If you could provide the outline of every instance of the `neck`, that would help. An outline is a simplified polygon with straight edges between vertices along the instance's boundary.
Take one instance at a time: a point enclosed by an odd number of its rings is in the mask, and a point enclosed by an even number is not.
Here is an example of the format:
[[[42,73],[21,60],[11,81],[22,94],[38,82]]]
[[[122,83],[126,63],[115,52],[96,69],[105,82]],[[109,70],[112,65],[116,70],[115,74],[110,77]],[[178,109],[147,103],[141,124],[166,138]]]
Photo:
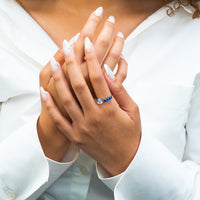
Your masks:
[[[25,7],[28,9],[35,10],[41,10],[45,11],[55,9],[63,10],[67,10],[71,12],[82,14],[86,14],[90,13],[96,9],[96,8],[101,6],[105,9],[104,10],[109,12],[110,13],[121,13],[125,11],[127,12],[136,13],[141,12],[139,13],[155,11],[163,5],[163,0],[41,0],[16,0],[18,1]]]

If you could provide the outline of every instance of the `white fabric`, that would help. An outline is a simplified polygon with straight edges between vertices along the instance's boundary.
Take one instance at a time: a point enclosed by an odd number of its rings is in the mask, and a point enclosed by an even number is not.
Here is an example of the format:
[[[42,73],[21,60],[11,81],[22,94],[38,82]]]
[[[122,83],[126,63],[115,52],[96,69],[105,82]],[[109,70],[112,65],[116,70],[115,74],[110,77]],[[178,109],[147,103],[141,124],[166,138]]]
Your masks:
[[[75,200],[79,199],[84,200],[147,200],[181,200],[185,199],[194,200],[200,199],[200,144],[200,74],[199,52],[200,36],[200,20],[192,20],[190,12],[186,13],[182,8],[172,19],[166,15],[166,8],[162,8],[147,19],[134,30],[126,40],[124,51],[129,65],[129,71],[125,86],[140,109],[142,124],[142,140],[137,154],[125,172],[115,177],[110,177],[104,169],[95,165],[95,161],[86,154],[81,151],[78,157],[79,151],[73,146],[60,164],[45,157],[37,136],[36,125],[40,110],[39,87],[39,72],[42,68],[56,52],[58,48],[48,35],[42,29],[14,0],[1,0],[0,13],[0,133],[0,199],[35,200]]]

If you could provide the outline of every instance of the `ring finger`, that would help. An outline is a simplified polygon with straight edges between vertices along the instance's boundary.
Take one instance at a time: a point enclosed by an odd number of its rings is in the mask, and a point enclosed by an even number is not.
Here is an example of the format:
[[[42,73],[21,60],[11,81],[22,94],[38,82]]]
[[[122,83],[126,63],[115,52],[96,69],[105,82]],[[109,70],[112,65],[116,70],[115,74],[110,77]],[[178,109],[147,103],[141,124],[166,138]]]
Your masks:
[[[111,100],[111,94],[107,84],[103,75],[103,73],[96,56],[94,47],[92,43],[90,42],[89,38],[85,38],[85,52],[87,64],[88,68],[89,76],[91,83],[96,95],[100,101],[97,103],[101,104],[110,100]]]

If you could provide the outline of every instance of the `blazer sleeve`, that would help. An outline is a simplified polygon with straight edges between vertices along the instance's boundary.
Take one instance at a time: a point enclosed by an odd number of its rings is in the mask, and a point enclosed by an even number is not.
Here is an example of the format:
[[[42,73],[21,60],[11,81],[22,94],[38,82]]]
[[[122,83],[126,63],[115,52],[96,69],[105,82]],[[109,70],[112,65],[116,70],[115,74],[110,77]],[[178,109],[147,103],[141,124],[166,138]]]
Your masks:
[[[102,181],[114,191],[115,200],[147,200],[145,199],[154,200],[200,200],[200,144],[199,146],[200,139],[200,74],[195,77],[194,89],[191,102],[191,106],[189,115],[186,126],[187,135],[186,136],[186,144],[184,156],[182,161],[178,160],[164,145],[153,136],[149,135],[147,133],[143,134],[137,154],[129,166],[118,178],[117,183],[114,184],[115,188],[112,188],[113,182],[111,179],[116,180],[116,177],[104,178]]]
[[[66,155],[66,156],[62,163],[57,163],[45,157],[41,146],[38,137],[36,124],[40,113],[39,77],[39,68],[34,67],[34,63],[21,59],[21,57],[17,57],[16,51],[14,52],[10,49],[6,49],[0,48],[0,118],[0,200],[12,199],[21,200],[29,199],[34,200],[38,198],[64,171],[68,169],[75,160],[79,153],[73,147],[73,153]]]

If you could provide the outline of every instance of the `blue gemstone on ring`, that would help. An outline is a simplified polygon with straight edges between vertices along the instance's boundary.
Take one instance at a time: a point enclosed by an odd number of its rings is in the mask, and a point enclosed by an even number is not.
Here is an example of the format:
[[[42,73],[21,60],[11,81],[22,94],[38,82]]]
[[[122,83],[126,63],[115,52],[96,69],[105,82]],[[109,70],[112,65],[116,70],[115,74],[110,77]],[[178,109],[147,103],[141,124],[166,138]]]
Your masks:
[[[112,98],[112,96],[109,97],[105,99],[104,98],[104,103],[105,103],[111,100]]]

